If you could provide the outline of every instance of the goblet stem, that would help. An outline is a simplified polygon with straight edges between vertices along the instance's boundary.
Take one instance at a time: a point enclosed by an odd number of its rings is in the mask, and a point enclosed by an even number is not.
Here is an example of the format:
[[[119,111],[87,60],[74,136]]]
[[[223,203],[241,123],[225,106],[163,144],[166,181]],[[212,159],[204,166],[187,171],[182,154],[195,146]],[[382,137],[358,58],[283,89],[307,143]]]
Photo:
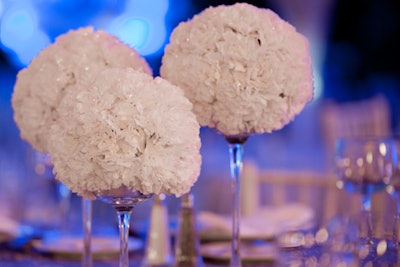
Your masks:
[[[398,211],[394,216],[394,220],[393,235],[392,237],[393,241],[393,248],[397,250],[399,247],[399,227],[400,219]]]
[[[129,233],[130,219],[132,212],[133,208],[136,204],[152,197],[153,194],[143,194],[139,191],[133,191],[129,189],[122,185],[121,187],[113,189],[102,191],[97,193],[97,198],[102,201],[106,203],[111,204],[115,209],[117,213],[119,229],[120,237],[120,252],[119,267],[128,267],[129,265],[128,243]]]
[[[88,199],[82,198],[82,205],[83,227],[83,247],[82,266],[85,267],[91,267],[93,266],[93,262],[91,250],[91,245],[92,223],[92,201]]]
[[[228,143],[229,147],[230,157],[231,182],[232,204],[232,239],[231,256],[230,267],[241,267],[240,244],[240,184],[240,179],[242,168],[243,146],[248,137],[243,138],[227,138]]]
[[[61,233],[64,234],[68,234],[68,214],[70,209],[71,199],[71,192],[69,188],[64,184],[60,182],[57,181],[56,188],[57,196],[59,200],[59,208],[61,212]]]
[[[399,242],[400,232],[400,196],[397,192],[395,195],[396,201],[396,208],[395,221],[393,233],[393,238],[394,246],[397,250],[400,246]],[[399,252],[400,254],[400,249]],[[400,258],[398,258],[399,259],[400,261]]]
[[[129,252],[128,248],[129,230],[131,214],[133,209],[133,206],[128,206],[124,207],[116,207],[117,214],[118,218],[119,231],[120,239],[120,250],[119,267],[128,267],[129,265]]]
[[[366,193],[362,195],[362,210],[365,221],[366,219],[367,233],[367,242],[372,242],[372,223],[371,204],[371,198],[370,194]]]

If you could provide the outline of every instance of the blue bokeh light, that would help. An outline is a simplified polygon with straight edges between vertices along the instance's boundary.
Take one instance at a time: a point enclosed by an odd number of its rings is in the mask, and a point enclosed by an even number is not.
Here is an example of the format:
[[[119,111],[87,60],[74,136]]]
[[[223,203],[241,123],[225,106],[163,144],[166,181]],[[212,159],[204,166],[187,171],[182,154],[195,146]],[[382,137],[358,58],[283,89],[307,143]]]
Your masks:
[[[3,10],[3,1],[0,1],[0,20],[2,18]]]
[[[149,34],[149,30],[150,26],[148,21],[138,18],[130,17],[122,18],[113,22],[110,26],[110,31],[115,33],[115,35],[119,37],[123,42],[139,50],[144,47]]]
[[[16,46],[22,44],[27,41],[31,39],[34,33],[37,23],[37,19],[35,14],[29,6],[22,6],[20,7],[15,7],[11,9],[5,14],[1,24],[1,38],[3,45],[11,49]]]
[[[107,28],[108,32],[115,35],[125,43],[135,48],[141,55],[145,56],[161,52],[167,40],[167,35],[165,22],[165,18],[169,4],[169,0],[154,0],[151,4],[145,1],[130,1],[125,8],[125,12],[120,16],[112,20]]]
[[[0,47],[4,52],[9,62],[18,69],[26,67],[35,56],[44,48],[53,42],[60,35],[65,33],[69,30],[81,27],[92,26],[97,29],[102,29],[116,36],[123,42],[134,48],[142,55],[157,65],[154,59],[158,60],[161,56],[175,22],[187,18],[192,10],[191,2],[180,0],[127,1],[118,1],[104,0],[84,2],[80,1],[31,1],[27,0],[17,1],[0,1],[0,14],[1,18]]]
[[[30,63],[33,57],[37,55],[40,51],[50,43],[49,37],[39,27],[38,18],[34,8],[29,1],[21,1],[13,5],[4,12],[1,22],[0,29],[0,40],[4,50],[9,56],[12,63],[20,68]]]

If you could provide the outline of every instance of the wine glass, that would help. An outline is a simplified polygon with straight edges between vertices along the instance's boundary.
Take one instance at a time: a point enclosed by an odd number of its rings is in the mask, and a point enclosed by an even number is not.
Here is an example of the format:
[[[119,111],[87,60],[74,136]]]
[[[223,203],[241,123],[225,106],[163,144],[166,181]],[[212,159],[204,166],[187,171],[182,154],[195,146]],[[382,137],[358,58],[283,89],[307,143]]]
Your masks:
[[[361,209],[362,215],[360,223],[366,223],[367,231],[365,238],[360,239],[361,245],[370,250],[375,245],[372,234],[371,207],[371,198],[373,194],[385,190],[388,186],[397,165],[397,156],[395,144],[393,139],[388,137],[370,137],[339,138],[336,143],[335,152],[335,170],[338,178],[337,187],[351,193],[357,193],[361,194],[362,200],[362,204]]]
[[[60,213],[60,227],[58,230],[59,234],[64,234],[67,232],[68,224],[68,214],[70,210],[71,201],[72,193],[66,185],[61,182],[54,179],[54,174],[52,173],[53,165],[51,161],[51,157],[49,153],[43,153],[38,151],[34,149],[30,149],[30,153],[32,153],[32,161],[34,172],[41,178],[46,179],[51,185],[54,190],[58,205],[58,209]]]
[[[242,161],[244,149],[244,145],[247,140],[249,136],[247,135],[240,135],[236,136],[225,136],[226,141],[228,142],[230,159],[231,182],[232,204],[232,229],[231,256],[230,267],[238,267],[242,266],[241,260],[240,249],[240,218],[241,214],[240,207],[240,180],[242,169],[243,162]]]
[[[51,157],[49,153],[41,153],[35,150],[33,150],[34,169],[37,174],[43,176],[48,179],[54,184],[57,198],[59,202],[59,209],[61,213],[61,234],[66,234],[68,221],[68,214],[70,210],[71,201],[72,193],[70,189],[63,183],[54,179],[54,176],[52,172],[53,168],[53,165],[51,161]],[[83,267],[93,267],[93,260],[91,251],[92,213],[92,205],[91,200],[82,197],[82,212],[83,234],[83,246],[82,257],[81,262]]]
[[[396,204],[395,224],[395,228],[393,232],[394,238],[394,244],[395,248],[399,247],[400,225],[400,163],[398,160],[397,165],[397,166],[393,175],[392,176],[391,182],[387,190],[390,196],[395,200]],[[400,154],[400,135],[395,135],[394,137],[394,141],[396,146],[397,154],[397,158],[399,158]]]
[[[112,205],[115,209],[117,214],[118,220],[119,231],[120,241],[120,250],[119,267],[129,267],[129,255],[128,244],[129,232],[130,220],[133,209],[136,204],[152,197],[154,194],[144,194],[138,191],[131,190],[124,186],[113,189],[101,191],[96,193],[96,198],[108,204]]]

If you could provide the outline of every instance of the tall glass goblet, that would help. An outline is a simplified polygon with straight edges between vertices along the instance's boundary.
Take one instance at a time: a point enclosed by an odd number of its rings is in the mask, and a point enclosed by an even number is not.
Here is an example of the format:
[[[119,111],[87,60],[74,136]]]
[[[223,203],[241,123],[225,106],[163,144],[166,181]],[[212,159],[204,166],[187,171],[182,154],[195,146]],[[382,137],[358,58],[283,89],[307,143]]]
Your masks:
[[[247,134],[242,136],[226,136],[225,138],[228,142],[230,158],[231,182],[232,204],[232,231],[231,256],[230,267],[242,267],[240,249],[240,218],[241,214],[240,207],[240,180],[242,169],[242,160],[244,149],[244,145],[248,138]]]
[[[58,209],[60,213],[60,226],[57,232],[62,235],[67,233],[68,223],[68,214],[70,210],[72,191],[63,183],[54,179],[54,174],[52,173],[53,165],[51,161],[51,157],[49,153],[42,153],[38,151],[33,149],[32,151],[33,161],[33,167],[36,174],[42,178],[46,179],[51,184],[52,190],[54,189],[57,200],[58,205]]]
[[[360,193],[362,198],[362,219],[361,223],[365,222],[367,227],[367,232],[365,240],[361,240],[361,245],[365,245],[369,248],[373,248],[374,243],[372,238],[371,203],[371,196],[375,193],[386,189],[390,182],[393,174],[397,165],[397,157],[395,144],[393,138],[383,137],[361,137],[357,138],[338,138],[335,150],[335,163],[336,173],[338,177],[338,187],[352,193]]]
[[[119,229],[120,243],[120,250],[119,267],[129,267],[129,253],[128,244],[129,232],[130,220],[133,209],[136,204],[152,197],[153,194],[142,194],[141,192],[137,191],[130,190],[124,186],[119,188],[102,191],[96,194],[97,199],[102,201],[113,206],[117,213]]]
[[[390,185],[387,189],[388,192],[391,197],[395,200],[396,204],[395,224],[395,228],[393,231],[393,237],[394,245],[395,249],[400,247],[399,241],[400,235],[400,163],[399,159],[400,155],[400,135],[395,135],[394,138],[397,154],[397,167],[392,177]]]

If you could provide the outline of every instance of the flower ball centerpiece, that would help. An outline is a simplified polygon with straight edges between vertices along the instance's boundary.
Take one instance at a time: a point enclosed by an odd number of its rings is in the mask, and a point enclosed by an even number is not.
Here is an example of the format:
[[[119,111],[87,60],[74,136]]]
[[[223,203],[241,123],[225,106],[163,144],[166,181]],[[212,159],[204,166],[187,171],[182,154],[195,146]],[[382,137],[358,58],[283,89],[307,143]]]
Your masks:
[[[227,6],[210,7],[186,22],[182,22],[174,29],[162,60],[161,76],[182,88],[187,96],[194,103],[194,110],[200,125],[214,128],[225,136],[233,136],[269,132],[280,129],[295,117],[313,97],[313,85],[311,61],[308,40],[271,10],[260,8],[244,3]]]
[[[59,119],[57,109],[60,102],[66,92],[78,83],[82,84],[90,82],[98,72],[110,67],[129,67],[151,74],[152,72],[148,64],[135,50],[124,44],[117,38],[101,30],[95,31],[91,27],[76,29],[59,36],[54,43],[47,47],[34,58],[27,68],[21,70],[18,74],[12,97],[12,104],[14,111],[14,119],[20,130],[21,137],[29,142],[37,151],[48,153],[47,143],[50,126]]]
[[[238,3],[230,6],[223,5],[208,8],[188,21],[180,23],[173,31],[162,59],[161,76],[181,87],[194,106],[194,111],[201,126],[213,128],[224,135],[229,145],[232,180],[232,247],[231,266],[241,266],[239,243],[240,237],[240,177],[242,165],[243,146],[248,137],[253,134],[259,134],[280,129],[294,119],[312,98],[313,90],[312,68],[308,40],[291,25],[283,20],[271,10],[260,8],[244,3]]]
[[[21,137],[31,144],[36,150],[50,154],[56,177],[74,192],[89,199],[98,198],[113,205],[117,209],[120,234],[120,266],[128,266],[128,248],[129,218],[135,204],[159,193],[181,195],[189,191],[199,174],[201,161],[200,151],[199,125],[192,110],[192,104],[185,96],[181,89],[160,77],[153,79],[151,70],[146,61],[133,49],[103,31],[94,31],[89,27],[71,31],[57,38],[56,42],[43,50],[31,63],[27,68],[19,71],[12,98],[12,104],[14,111],[14,118],[21,132]],[[89,242],[83,247],[86,255]],[[85,226],[91,223],[84,221]]]
[[[164,193],[179,196],[188,192],[199,176],[201,162],[200,151],[199,125],[192,110],[192,104],[184,95],[182,90],[159,77],[154,79],[148,74],[128,68],[108,68],[97,75],[91,84],[77,85],[66,92],[58,108],[59,121],[51,126],[48,145],[57,178],[77,193],[88,198],[97,198],[106,203],[110,204],[116,209],[120,233],[120,267],[129,267],[128,244],[129,226],[131,213],[136,204],[149,198],[154,194]]]
[[[160,193],[181,195],[189,191],[199,174],[201,161],[200,152],[199,125],[192,111],[192,104],[184,95],[182,90],[159,77],[154,79],[150,75],[128,68],[109,68],[99,73],[91,84],[82,88],[78,85],[68,91],[58,107],[60,120],[52,126],[49,136],[49,148],[57,177],[75,192],[89,198],[95,197],[106,191],[123,188],[133,191],[137,190],[144,194]]]

